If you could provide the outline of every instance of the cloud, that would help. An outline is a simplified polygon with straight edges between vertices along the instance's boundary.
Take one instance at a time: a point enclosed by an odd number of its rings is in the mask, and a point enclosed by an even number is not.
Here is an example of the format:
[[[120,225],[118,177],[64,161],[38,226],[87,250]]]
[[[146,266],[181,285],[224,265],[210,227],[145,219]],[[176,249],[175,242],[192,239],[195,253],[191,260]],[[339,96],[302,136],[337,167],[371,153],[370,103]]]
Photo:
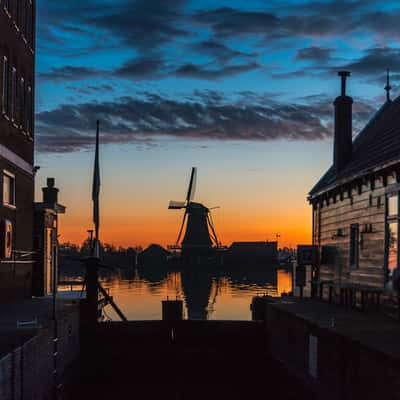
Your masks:
[[[145,80],[159,80],[169,76],[212,80],[235,75],[259,68],[266,58],[259,60],[257,56],[267,48],[277,50],[288,43],[296,49],[295,61],[333,65],[336,61],[331,59],[332,49],[320,44],[332,40],[345,39],[350,49],[353,45],[351,41],[359,40],[359,33],[377,46],[400,38],[397,22],[400,18],[400,10],[394,6],[384,11],[375,0],[355,0],[284,2],[272,1],[254,9],[250,6],[220,7],[218,1],[204,9],[194,11],[189,0],[162,1],[156,0],[95,0],[60,2],[44,0],[38,8],[39,20],[38,28],[39,38],[38,42],[43,52],[61,57],[69,62],[70,58],[110,52],[115,59],[116,65],[126,59],[123,55],[132,54],[132,59],[107,73],[124,79]],[[40,74],[40,78],[57,81],[89,79],[105,72],[94,68],[70,66],[66,61],[67,66],[54,68]],[[279,78],[290,78],[305,75],[300,71],[290,72],[283,70],[281,74],[274,74]],[[362,67],[356,61],[347,63],[361,71]],[[284,63],[283,56],[276,57],[272,55],[271,60]],[[312,46],[298,49],[309,41],[304,39],[311,39]]]
[[[255,62],[251,62],[253,63],[238,65],[228,65],[221,67],[210,67],[197,65],[190,63],[184,65],[178,68],[174,73],[176,75],[180,77],[202,79],[208,80],[219,79],[223,78],[237,75],[242,73],[247,72],[253,71],[261,68],[261,65]]]
[[[249,58],[253,58],[258,54],[254,53],[247,53],[232,49],[223,43],[214,39],[204,41],[192,44],[192,49],[199,53],[203,54],[207,56],[215,58],[218,62],[225,62],[230,61],[237,58],[243,58],[247,59]]]
[[[337,36],[342,37],[348,33],[357,32],[373,34],[378,37],[384,36],[389,37],[399,37],[397,26],[400,15],[399,10],[382,11],[373,9],[379,4],[371,0],[359,1],[341,0],[339,1],[313,1],[287,5],[282,2],[269,10],[267,6],[263,9],[254,10],[224,7],[199,11],[193,17],[194,21],[211,29],[215,36],[219,38],[250,36],[257,37],[263,45],[271,41],[289,37],[294,38],[319,38]]]
[[[299,49],[297,52],[295,59],[297,60],[304,61],[325,62],[330,61],[332,52],[332,49],[328,48],[320,47],[316,46],[312,46],[307,48]]]
[[[163,1],[155,0],[121,1],[110,13],[110,8],[102,15],[89,16],[86,20],[87,23],[95,28],[100,28],[110,32],[117,37],[130,46],[146,54],[173,40],[190,36],[190,32],[185,28],[184,8],[187,2],[186,0]]]
[[[243,141],[298,140],[322,140],[331,136],[332,108],[331,100],[322,96],[303,99],[294,104],[272,101],[266,102],[264,96],[251,95],[251,101],[247,101],[246,97],[239,94],[237,100],[228,99],[215,101],[216,96],[195,96],[192,101],[186,100],[178,100],[155,94],[145,94],[141,97],[125,97],[106,102],[93,102],[78,104],[65,104],[53,110],[42,112],[37,115],[37,141],[39,152],[67,152],[81,150],[93,145],[94,120],[100,119],[102,128],[102,144],[150,143],[160,136],[166,136],[192,140],[228,140]],[[371,114],[374,108],[368,104],[359,102],[355,108],[354,118],[357,126]]]
[[[52,67],[49,71],[40,73],[38,75],[39,79],[47,80],[55,82],[63,82],[68,81],[83,80],[89,78],[99,77],[105,74],[105,72],[92,67],[74,66],[64,66],[62,67]]]
[[[117,76],[121,78],[138,79],[148,79],[153,80],[161,78],[165,75],[166,71],[166,67],[165,63],[161,57],[155,56],[133,59],[127,62],[121,67],[117,69],[114,73]]]
[[[341,67],[356,73],[366,75],[376,75],[389,68],[391,70],[395,72],[400,72],[400,49],[387,47],[381,48],[377,47],[367,50],[363,56],[357,60],[347,63]]]

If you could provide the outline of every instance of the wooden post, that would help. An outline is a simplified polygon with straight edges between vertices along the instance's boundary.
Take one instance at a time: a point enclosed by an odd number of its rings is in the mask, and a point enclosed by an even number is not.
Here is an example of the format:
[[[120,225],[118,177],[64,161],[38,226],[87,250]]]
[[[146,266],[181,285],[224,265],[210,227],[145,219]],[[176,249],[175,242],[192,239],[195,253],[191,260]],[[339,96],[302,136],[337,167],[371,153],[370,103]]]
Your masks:
[[[90,325],[95,325],[98,320],[98,279],[99,259],[94,257],[89,257],[86,262],[86,291],[87,299],[86,297],[87,311],[87,320]]]

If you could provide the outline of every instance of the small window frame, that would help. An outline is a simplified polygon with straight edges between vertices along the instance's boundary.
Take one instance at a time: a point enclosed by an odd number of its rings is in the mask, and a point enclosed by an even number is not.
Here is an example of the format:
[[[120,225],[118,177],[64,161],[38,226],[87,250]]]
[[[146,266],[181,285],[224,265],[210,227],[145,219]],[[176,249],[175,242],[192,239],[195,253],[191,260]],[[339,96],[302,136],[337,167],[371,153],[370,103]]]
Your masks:
[[[9,208],[15,209],[16,207],[16,182],[15,175],[7,170],[3,170],[2,181],[3,194],[2,195],[2,205]],[[5,196],[5,177],[9,178],[11,183],[12,183],[11,187],[11,191],[9,187],[9,192],[10,192],[12,196],[11,203],[10,201],[6,201]]]
[[[350,241],[349,260],[350,270],[356,270],[359,268],[360,250],[360,231],[359,224],[357,223],[355,224],[351,224],[350,227]]]

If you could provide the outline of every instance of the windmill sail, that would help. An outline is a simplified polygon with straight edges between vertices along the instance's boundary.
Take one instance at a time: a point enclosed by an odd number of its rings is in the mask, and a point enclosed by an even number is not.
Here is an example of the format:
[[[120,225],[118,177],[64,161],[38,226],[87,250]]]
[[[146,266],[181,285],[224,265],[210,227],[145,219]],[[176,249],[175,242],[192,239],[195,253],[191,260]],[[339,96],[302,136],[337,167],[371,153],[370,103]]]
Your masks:
[[[93,222],[95,226],[94,250],[93,252],[94,257],[99,258],[99,238],[98,240],[99,232],[99,224],[100,220],[99,209],[100,182],[99,152],[99,121],[97,121],[96,138],[95,158],[94,163],[94,169],[92,190],[93,210]]]
[[[193,201],[194,195],[196,188],[197,169],[193,166],[191,174],[185,202],[170,201],[168,209],[184,209],[184,213],[182,222],[180,227],[178,236],[175,247],[181,244],[182,254],[192,256],[199,256],[209,255],[213,248],[213,246],[218,247],[219,243],[213,225],[210,215],[210,209],[200,203]],[[182,235],[183,237],[181,242]]]
[[[192,168],[191,176],[188,189],[186,200],[188,203],[193,200],[194,195],[196,187],[197,173],[197,168],[195,167]]]

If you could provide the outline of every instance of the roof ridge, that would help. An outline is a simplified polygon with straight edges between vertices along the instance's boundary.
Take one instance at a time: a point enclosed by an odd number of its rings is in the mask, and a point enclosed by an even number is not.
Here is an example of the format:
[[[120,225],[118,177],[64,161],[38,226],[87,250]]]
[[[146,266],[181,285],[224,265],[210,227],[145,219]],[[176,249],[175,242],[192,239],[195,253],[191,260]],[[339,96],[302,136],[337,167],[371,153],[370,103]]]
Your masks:
[[[339,174],[336,174],[333,163],[323,175],[310,191],[308,195],[312,196],[320,192],[323,192],[326,187],[334,185],[337,180],[378,165],[383,159],[393,159],[393,155],[398,149],[400,154],[400,133],[396,135],[399,130],[399,124],[396,123],[400,115],[397,111],[400,104],[400,95],[396,99],[383,103],[366,124],[355,137],[352,143],[352,154],[349,162]]]

